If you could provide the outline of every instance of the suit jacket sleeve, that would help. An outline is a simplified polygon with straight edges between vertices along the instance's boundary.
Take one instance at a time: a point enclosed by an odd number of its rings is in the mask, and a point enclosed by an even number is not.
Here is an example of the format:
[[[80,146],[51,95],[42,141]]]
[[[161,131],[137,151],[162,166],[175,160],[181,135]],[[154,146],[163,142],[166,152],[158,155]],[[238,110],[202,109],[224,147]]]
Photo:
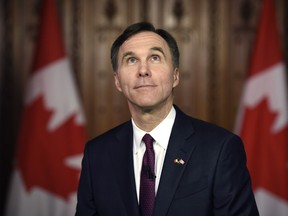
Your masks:
[[[215,172],[215,178],[213,190],[214,198],[214,211],[215,215],[237,215],[254,216],[259,215],[251,188],[251,182],[249,173],[246,166],[246,157],[243,144],[241,140],[238,136],[232,135],[226,140],[225,140],[219,155],[217,166]]]
[[[84,152],[84,156],[82,162],[82,169],[78,188],[77,199],[76,216],[96,216],[98,215],[96,211],[94,202],[92,186],[90,173],[89,172],[89,159],[87,146],[87,144]]]

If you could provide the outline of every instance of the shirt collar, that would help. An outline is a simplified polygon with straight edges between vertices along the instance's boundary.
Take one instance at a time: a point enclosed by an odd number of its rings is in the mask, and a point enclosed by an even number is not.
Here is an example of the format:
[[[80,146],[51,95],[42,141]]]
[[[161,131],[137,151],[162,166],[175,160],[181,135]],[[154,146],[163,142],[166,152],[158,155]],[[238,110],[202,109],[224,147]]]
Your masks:
[[[176,114],[175,107],[174,109],[173,105],[170,111],[164,120],[151,131],[149,133],[160,146],[166,150],[168,145],[169,140],[173,125],[175,120]],[[132,120],[134,139],[133,149],[134,153],[136,153],[140,147],[143,136],[147,133],[139,128],[135,123],[133,119]]]

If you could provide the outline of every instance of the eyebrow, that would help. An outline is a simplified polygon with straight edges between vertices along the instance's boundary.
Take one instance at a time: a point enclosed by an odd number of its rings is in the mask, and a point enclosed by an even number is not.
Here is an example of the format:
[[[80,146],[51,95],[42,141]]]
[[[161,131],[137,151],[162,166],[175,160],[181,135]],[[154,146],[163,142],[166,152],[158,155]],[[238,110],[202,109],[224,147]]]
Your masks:
[[[160,47],[153,47],[149,50],[158,51],[162,53],[165,58],[166,56],[162,48]]]
[[[129,51],[125,53],[124,53],[122,57],[122,61],[120,62],[123,62],[126,57],[129,56],[134,55],[134,52],[130,51]]]

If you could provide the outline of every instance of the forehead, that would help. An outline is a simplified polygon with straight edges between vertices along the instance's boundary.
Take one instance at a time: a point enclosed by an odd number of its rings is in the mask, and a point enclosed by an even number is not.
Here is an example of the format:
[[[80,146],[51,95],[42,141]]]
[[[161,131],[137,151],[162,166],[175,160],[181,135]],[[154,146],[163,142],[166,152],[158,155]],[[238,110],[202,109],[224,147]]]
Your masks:
[[[154,47],[161,47],[164,51],[169,52],[169,47],[166,41],[159,35],[153,32],[141,32],[135,35],[134,35],[126,40],[120,47],[120,52],[135,51],[138,49],[148,49],[148,50]]]

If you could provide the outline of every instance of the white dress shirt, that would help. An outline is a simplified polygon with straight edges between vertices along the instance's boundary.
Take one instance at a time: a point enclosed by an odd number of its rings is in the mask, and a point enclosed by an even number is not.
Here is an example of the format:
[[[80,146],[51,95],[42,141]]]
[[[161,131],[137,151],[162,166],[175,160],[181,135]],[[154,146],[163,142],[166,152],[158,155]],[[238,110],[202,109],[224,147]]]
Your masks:
[[[176,116],[176,112],[173,106],[166,118],[156,127],[148,133],[155,139],[153,146],[155,154],[155,171],[156,177],[155,188],[156,194],[158,187],[159,183],[164,160],[169,140],[171,132]],[[143,157],[146,149],[144,142],[142,140],[143,136],[147,133],[136,126],[136,125],[132,118],[133,132],[133,154],[134,166],[135,180],[138,200],[139,202],[140,180],[140,176],[142,164]]]

